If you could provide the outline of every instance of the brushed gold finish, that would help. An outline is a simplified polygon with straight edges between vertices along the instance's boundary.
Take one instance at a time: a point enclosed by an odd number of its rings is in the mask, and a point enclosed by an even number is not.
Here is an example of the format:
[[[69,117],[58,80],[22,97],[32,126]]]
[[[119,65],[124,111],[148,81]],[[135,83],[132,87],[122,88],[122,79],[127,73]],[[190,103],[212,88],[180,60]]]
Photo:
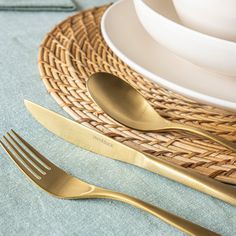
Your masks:
[[[25,100],[25,105],[35,119],[50,131],[62,138],[80,147],[99,154],[116,160],[135,165],[142,168],[156,173],[185,185],[222,200],[236,206],[236,189],[228,185],[224,184],[193,171],[187,169],[173,164],[164,160],[160,157],[154,157],[154,156],[142,153],[110,138],[75,122],[47,109],[29,101]]]
[[[218,235],[218,234],[184,219],[143,201],[122,193],[112,191],[89,184],[77,178],[70,175],[58,167],[47,159],[34,148],[14,131],[12,129],[12,134],[8,133],[3,138],[5,142],[0,141],[1,146],[24,174],[34,183],[39,187],[48,193],[56,197],[66,199],[102,198],[107,198],[127,203],[143,210],[159,218],[182,231],[190,235]]]
[[[100,72],[92,75],[87,81],[87,87],[90,94],[92,98],[97,105],[101,107],[101,109],[115,120],[124,125],[128,127],[142,131],[161,131],[180,130],[187,131],[214,141],[224,146],[233,151],[236,151],[236,144],[221,137],[210,133],[202,129],[194,127],[171,122],[167,120],[160,116],[142,95],[134,88],[129,84],[123,80],[118,77],[108,73]]]

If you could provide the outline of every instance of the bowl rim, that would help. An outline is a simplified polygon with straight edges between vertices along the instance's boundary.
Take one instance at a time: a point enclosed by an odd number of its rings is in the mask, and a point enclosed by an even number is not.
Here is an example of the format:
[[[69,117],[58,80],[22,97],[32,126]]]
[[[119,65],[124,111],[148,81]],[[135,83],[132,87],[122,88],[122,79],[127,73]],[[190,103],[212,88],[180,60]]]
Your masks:
[[[183,31],[189,32],[187,33],[193,35],[193,34],[197,37],[205,38],[209,41],[210,40],[215,42],[213,43],[222,44],[220,45],[224,44],[228,46],[226,47],[232,47],[236,49],[236,42],[223,39],[219,38],[209,35],[205,34],[187,27],[182,24],[175,21],[163,15],[159,12],[155,11],[146,1],[147,0],[133,0],[135,5],[137,4],[134,2],[138,1],[140,2],[147,8],[152,12],[163,20],[164,20],[177,27]],[[174,9],[176,12],[175,8]]]

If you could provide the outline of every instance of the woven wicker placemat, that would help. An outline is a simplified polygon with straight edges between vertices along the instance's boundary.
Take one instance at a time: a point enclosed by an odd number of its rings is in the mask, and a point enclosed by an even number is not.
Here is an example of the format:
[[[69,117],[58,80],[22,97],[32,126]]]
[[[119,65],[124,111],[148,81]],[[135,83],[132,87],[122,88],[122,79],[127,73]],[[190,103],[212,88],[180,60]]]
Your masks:
[[[236,113],[226,111],[196,102],[173,92],[165,89],[149,81],[133,70],[118,58],[108,47],[101,36],[100,27],[100,20],[108,5],[100,7],[87,10],[68,18],[54,28],[45,38],[39,50],[39,69],[41,77],[48,91],[60,106],[74,119],[85,126],[89,127],[130,146],[142,151],[150,153],[187,168],[191,168],[196,171],[221,181],[236,184],[236,154],[229,150],[208,140],[201,139],[183,132],[155,133],[148,132],[144,133],[130,129],[119,124],[109,117],[97,106],[92,101],[86,89],[85,81],[93,72],[104,71],[112,73],[124,79],[141,92],[154,108],[164,117],[172,121],[186,124],[202,128],[232,141],[236,141]]]

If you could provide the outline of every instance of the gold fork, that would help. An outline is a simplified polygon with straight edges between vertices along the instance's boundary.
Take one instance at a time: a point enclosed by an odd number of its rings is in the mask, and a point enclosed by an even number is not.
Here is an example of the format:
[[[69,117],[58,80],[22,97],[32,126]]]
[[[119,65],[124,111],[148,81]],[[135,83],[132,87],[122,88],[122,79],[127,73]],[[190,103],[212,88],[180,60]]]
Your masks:
[[[4,141],[0,141],[1,146],[24,174],[34,183],[42,189],[56,197],[67,199],[103,198],[106,198],[116,200],[127,203],[150,213],[182,231],[190,235],[207,236],[219,235],[207,229],[179,217],[148,203],[125,194],[109,190],[92,185],[82,181],[79,179],[70,175],[58,167],[47,159],[28,143],[14,131],[12,129],[12,134],[8,133],[3,137]]]

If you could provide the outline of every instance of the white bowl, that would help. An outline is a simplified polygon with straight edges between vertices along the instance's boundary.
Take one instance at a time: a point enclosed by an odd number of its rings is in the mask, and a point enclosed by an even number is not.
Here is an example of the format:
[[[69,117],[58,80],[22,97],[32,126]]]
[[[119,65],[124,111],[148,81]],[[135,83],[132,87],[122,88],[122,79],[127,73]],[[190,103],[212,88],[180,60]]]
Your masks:
[[[185,25],[201,32],[227,40],[236,41],[236,0],[173,0],[174,5],[179,16],[181,20]]]
[[[181,24],[171,0],[133,0],[138,18],[148,33],[158,42],[176,54],[196,64],[222,74],[232,77],[236,77],[236,43],[213,37],[193,30],[186,27]]]

